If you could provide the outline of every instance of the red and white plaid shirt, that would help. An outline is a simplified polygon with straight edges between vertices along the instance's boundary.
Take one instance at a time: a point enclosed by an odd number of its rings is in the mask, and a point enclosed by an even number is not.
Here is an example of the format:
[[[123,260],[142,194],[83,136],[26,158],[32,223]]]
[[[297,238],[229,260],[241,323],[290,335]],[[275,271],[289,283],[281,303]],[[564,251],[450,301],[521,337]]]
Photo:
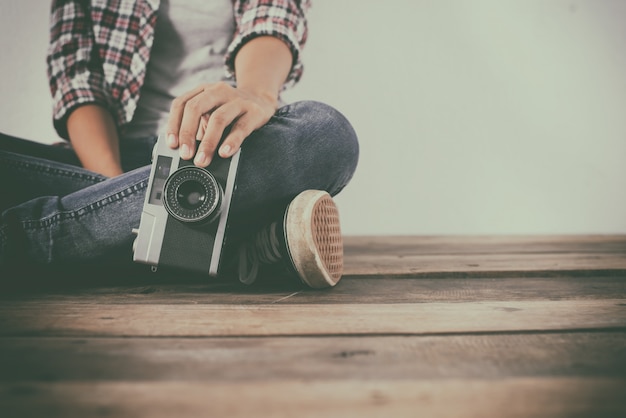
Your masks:
[[[53,0],[51,14],[50,41],[47,59],[49,83],[53,99],[53,119],[55,128],[61,137],[68,138],[66,126],[67,118],[72,110],[81,105],[89,103],[98,103],[109,109],[119,127],[130,121],[136,108],[141,88],[143,84],[154,36],[159,0]],[[306,12],[310,6],[310,0],[232,0],[236,27],[236,32],[225,56],[226,71],[232,76],[234,72],[233,64],[236,53],[246,41],[261,35],[270,35],[280,38],[288,44],[294,57],[294,63],[286,84],[292,84],[298,81],[302,73],[301,50],[307,38]]]

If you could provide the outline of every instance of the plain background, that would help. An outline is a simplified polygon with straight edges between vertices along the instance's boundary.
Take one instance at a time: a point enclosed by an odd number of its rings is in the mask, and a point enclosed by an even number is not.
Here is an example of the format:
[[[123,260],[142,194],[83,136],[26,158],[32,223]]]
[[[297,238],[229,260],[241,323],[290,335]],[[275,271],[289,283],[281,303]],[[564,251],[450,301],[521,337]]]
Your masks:
[[[626,10],[626,0],[391,0],[380,2],[357,0],[312,0],[309,40],[304,53],[305,71],[301,84],[285,94],[286,100],[313,99],[327,102],[342,111],[352,122],[361,140],[361,160],[353,182],[337,197],[345,235],[412,234],[519,234],[626,233]],[[48,143],[57,139],[51,125],[51,105],[45,73],[49,2],[39,0],[2,0],[0,7],[0,94],[0,131]]]

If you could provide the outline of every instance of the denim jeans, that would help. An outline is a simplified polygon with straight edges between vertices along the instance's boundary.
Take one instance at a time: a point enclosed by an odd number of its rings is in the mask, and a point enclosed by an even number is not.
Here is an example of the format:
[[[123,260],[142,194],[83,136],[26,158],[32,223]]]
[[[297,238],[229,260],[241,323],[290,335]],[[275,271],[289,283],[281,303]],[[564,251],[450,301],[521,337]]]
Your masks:
[[[157,137],[120,142],[125,174],[114,178],[108,178],[81,168],[71,148],[37,143],[0,134],[0,267],[69,265],[110,260],[119,263],[130,263],[132,259],[133,228],[138,228],[150,171],[152,149]],[[292,198],[306,189],[326,190],[332,195],[339,193],[348,183],[356,169],[359,151],[356,133],[343,115],[328,105],[312,101],[301,101],[281,107],[267,124],[253,133],[243,144],[236,191],[232,199],[229,221],[229,243],[235,244],[280,214]]]

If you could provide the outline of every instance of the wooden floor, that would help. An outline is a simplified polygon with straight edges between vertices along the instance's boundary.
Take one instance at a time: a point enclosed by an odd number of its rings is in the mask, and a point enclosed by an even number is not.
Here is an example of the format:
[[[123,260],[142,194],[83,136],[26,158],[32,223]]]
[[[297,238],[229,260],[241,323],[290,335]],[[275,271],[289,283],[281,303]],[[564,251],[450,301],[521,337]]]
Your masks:
[[[0,417],[386,417],[626,417],[626,236],[564,236],[560,237],[346,237],[346,275],[336,288],[326,291],[305,290],[291,285],[247,288],[225,282],[200,282],[196,280],[125,277],[56,284],[51,277],[44,285],[5,289],[0,297]]]

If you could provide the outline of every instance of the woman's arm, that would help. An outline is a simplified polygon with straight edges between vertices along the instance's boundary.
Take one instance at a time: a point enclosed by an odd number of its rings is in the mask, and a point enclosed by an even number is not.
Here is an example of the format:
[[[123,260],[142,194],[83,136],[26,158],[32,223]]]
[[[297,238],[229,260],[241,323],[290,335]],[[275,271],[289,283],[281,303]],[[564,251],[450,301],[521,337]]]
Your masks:
[[[267,35],[280,39],[288,46],[291,51],[293,62],[290,72],[285,83],[285,87],[291,86],[298,82],[303,72],[303,64],[301,58],[301,52],[307,40],[308,34],[308,27],[307,14],[311,6],[310,0],[233,0],[237,30],[233,39],[228,48],[225,58],[225,63],[231,76],[235,76],[235,59],[238,55],[239,50],[249,41],[258,36]]]
[[[232,126],[219,151],[220,156],[227,157],[234,154],[248,135],[268,122],[276,111],[279,94],[284,86],[298,81],[302,72],[300,52],[306,42],[307,34],[306,13],[310,6],[310,0],[235,0],[233,4],[237,31],[225,56],[225,62],[230,73],[236,77],[237,89],[223,83],[203,85],[173,101],[167,130],[169,146],[173,148],[180,147],[181,158],[190,159],[194,156],[195,139],[200,139],[201,143],[193,162],[199,166],[208,166],[227,127]]]
[[[111,176],[121,174],[117,129],[113,118],[107,109],[110,101],[105,85],[103,72],[100,64],[94,61],[94,38],[88,6],[84,2],[76,0],[54,0],[51,7],[50,36],[47,59],[47,70],[54,107],[53,112],[54,126],[59,136],[70,140],[82,164],[86,168],[104,175]]]

